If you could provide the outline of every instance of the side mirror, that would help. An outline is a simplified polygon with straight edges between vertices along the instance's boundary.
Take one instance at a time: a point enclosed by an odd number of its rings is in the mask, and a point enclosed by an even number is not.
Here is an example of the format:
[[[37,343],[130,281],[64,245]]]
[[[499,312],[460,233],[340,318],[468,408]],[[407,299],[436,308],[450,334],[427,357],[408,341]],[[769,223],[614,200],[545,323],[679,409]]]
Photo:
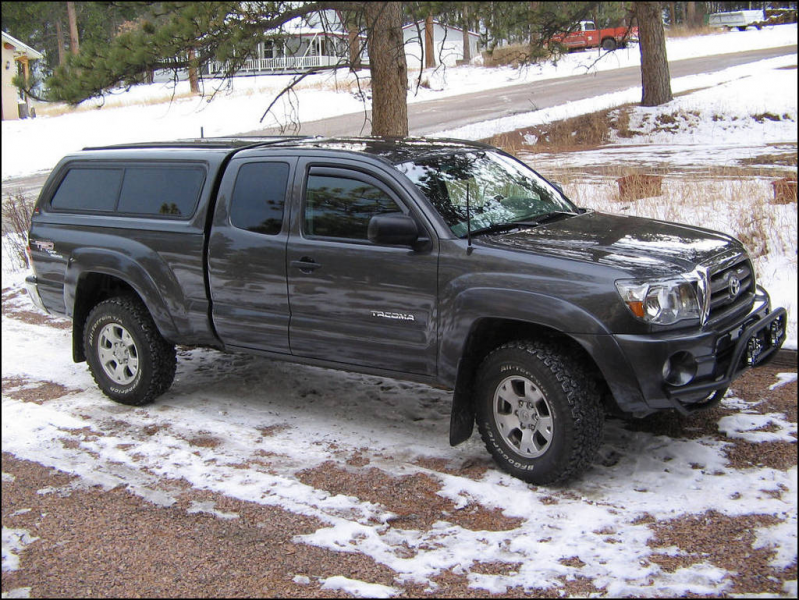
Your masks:
[[[370,219],[367,233],[369,241],[376,244],[385,245],[402,245],[413,246],[419,238],[419,231],[416,223],[412,217],[402,214],[376,215]]]

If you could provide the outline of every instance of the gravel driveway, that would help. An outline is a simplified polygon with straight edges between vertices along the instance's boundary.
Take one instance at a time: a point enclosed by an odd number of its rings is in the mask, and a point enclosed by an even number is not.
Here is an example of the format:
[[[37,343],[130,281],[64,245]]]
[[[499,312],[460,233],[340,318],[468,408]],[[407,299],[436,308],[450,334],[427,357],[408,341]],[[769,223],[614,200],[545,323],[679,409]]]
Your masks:
[[[90,388],[78,389],[48,380],[46,367],[40,374],[19,374],[3,366],[3,451],[2,455],[3,597],[200,597],[215,596],[304,597],[430,597],[672,595],[680,588],[700,597],[751,594],[796,595],[796,384],[794,368],[768,366],[742,376],[723,405],[687,420],[667,413],[635,422],[609,421],[597,465],[581,480],[554,488],[527,486],[498,473],[475,441],[453,450],[446,447],[448,395],[419,386],[408,389],[429,409],[379,416],[375,422],[401,436],[414,427],[429,427],[441,456],[423,455],[395,446],[351,445],[347,437],[322,443],[309,437],[308,447],[324,446],[324,453],[302,465],[295,455],[279,452],[284,440],[303,443],[288,415],[299,401],[323,416],[333,432],[350,427],[348,419],[371,422],[364,402],[358,414],[346,416],[325,402],[324,369],[299,371],[300,383],[290,380],[298,371],[287,365],[274,372],[269,361],[228,359],[222,355],[203,355],[208,364],[225,363],[226,382],[215,384],[201,378],[207,365],[186,349],[180,353],[184,374],[175,397],[142,409],[121,409]],[[243,481],[279,473],[284,488],[260,489],[256,500],[244,500],[233,475],[218,485],[204,485],[189,471],[165,475],[136,450],[161,439],[166,446],[179,442],[207,467],[210,479],[231,442],[199,425],[188,434],[166,418],[143,427],[136,419],[153,418],[213,384],[232,401],[212,406],[209,413],[231,420],[235,404],[256,402],[231,383],[240,380],[259,388],[282,380],[292,391],[275,412],[272,404],[257,409],[274,416],[276,425],[259,426],[254,446],[226,467]],[[67,412],[86,426],[61,429],[45,441],[60,446],[63,458],[48,466],[35,462],[36,448],[26,448],[13,432],[41,430],[18,417],[45,409]],[[3,290],[3,328],[29,327],[32,335],[68,340],[68,324],[27,311],[16,290]],[[379,388],[389,407],[393,392],[408,391],[397,381],[366,378],[333,391],[346,406],[347,393]],[[626,557],[633,545],[638,559],[628,569],[651,573],[649,580],[636,580],[637,593],[617,586],[629,575],[612,556]],[[701,508],[682,507],[680,498],[697,485],[720,497]],[[719,427],[743,408],[757,426],[739,435]],[[584,541],[564,532],[587,514],[603,515],[611,521],[581,523]],[[665,492],[651,493],[658,480],[687,483],[673,490],[674,512],[663,511],[672,501]],[[635,478],[629,504],[610,493],[623,479]],[[110,468],[126,482],[112,485],[93,482]],[[642,447],[658,454],[657,471],[641,460]],[[548,582],[536,588],[526,573],[539,567]],[[696,452],[696,459],[686,459],[675,449],[685,444]],[[287,500],[290,489],[305,490],[295,505]],[[113,438],[117,455],[107,454],[101,442]],[[502,496],[526,498],[523,510]],[[390,547],[390,556],[374,549],[378,541]],[[764,437],[790,428],[790,436]],[[97,472],[80,470],[93,461]]]

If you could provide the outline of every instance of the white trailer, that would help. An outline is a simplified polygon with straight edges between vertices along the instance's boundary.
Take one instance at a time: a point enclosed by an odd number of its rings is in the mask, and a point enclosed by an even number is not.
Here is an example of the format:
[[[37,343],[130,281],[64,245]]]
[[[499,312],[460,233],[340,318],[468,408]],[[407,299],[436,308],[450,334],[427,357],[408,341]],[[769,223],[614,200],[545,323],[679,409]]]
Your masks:
[[[715,13],[709,15],[708,20],[708,26],[713,27],[730,29],[737,27],[740,31],[744,31],[748,26],[753,25],[759,30],[765,22],[764,10],[741,10],[738,11]]]

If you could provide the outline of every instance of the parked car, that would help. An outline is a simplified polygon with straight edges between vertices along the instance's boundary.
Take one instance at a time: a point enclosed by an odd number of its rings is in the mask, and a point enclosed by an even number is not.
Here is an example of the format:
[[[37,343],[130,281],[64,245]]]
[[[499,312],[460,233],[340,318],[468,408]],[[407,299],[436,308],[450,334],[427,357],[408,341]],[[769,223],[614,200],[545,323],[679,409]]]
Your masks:
[[[764,10],[741,10],[728,12],[715,13],[708,15],[708,24],[710,27],[723,28],[730,30],[734,27],[743,32],[749,26],[755,26],[759,31],[765,22]]]
[[[668,409],[687,414],[716,405],[736,376],[772,357],[785,339],[786,310],[772,307],[767,292],[758,286],[750,257],[740,242],[728,235],[692,226],[596,212],[577,207],[562,191],[519,160],[491,146],[454,140],[278,137],[201,140],[89,148],[61,159],[38,197],[29,234],[32,275],[27,278],[28,292],[38,308],[73,319],[72,354],[76,362],[86,361],[101,391],[117,402],[139,407],[169,390],[176,372],[176,344],[254,353],[276,359],[418,381],[454,390],[449,441],[454,445],[469,439],[475,422],[490,453],[504,470],[537,485],[564,480],[587,468],[601,443],[605,411],[641,416]]]

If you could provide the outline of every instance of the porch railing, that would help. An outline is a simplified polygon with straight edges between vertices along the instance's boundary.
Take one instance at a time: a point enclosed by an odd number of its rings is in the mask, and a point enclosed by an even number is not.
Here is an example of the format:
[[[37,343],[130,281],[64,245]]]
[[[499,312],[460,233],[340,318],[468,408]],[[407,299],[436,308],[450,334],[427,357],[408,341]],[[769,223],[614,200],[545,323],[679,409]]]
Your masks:
[[[291,71],[302,71],[314,68],[332,66],[345,63],[345,58],[334,56],[314,56],[292,57],[288,56],[275,58],[251,58],[246,60],[237,73],[249,73]],[[209,66],[210,75],[226,71],[226,65],[217,61],[210,61]]]

